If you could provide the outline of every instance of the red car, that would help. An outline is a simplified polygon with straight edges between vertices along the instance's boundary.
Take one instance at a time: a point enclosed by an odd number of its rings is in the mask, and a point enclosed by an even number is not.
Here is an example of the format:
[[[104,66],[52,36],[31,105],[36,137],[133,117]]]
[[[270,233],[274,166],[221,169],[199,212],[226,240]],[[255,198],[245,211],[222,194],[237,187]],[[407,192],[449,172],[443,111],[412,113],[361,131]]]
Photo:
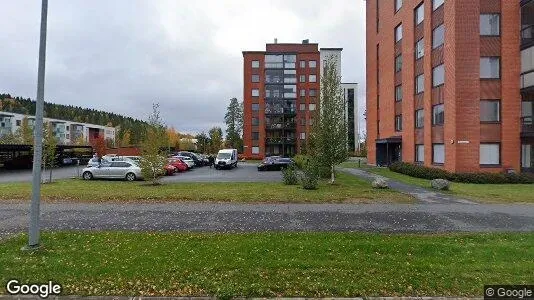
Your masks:
[[[164,166],[164,172],[166,176],[170,176],[174,174],[176,171],[176,167],[172,166],[174,165],[168,164]]]
[[[188,165],[181,160],[179,159],[169,159],[168,162],[168,164],[174,166],[176,170],[176,172],[183,172],[188,170],[189,169]]]

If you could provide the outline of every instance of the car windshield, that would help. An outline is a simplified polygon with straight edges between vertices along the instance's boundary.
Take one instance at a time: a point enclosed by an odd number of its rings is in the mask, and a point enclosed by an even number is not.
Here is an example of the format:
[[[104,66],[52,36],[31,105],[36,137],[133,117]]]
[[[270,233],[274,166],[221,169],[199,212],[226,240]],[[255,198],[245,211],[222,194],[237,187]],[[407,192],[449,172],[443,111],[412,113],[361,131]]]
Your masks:
[[[230,159],[232,155],[230,154],[232,153],[219,153],[217,157],[217,159]]]

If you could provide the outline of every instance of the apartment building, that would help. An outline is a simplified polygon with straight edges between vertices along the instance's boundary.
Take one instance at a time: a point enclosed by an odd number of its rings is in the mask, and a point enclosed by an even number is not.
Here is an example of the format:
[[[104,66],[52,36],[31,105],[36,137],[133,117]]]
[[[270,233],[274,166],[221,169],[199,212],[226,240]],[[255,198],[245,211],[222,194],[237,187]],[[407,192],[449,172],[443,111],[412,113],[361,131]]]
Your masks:
[[[367,0],[367,91],[366,108],[369,164],[387,165],[395,161],[403,161],[438,167],[454,172],[492,172],[532,170],[532,149],[534,133],[532,118],[534,57],[532,52],[533,0]]]
[[[359,119],[358,114],[359,114],[357,97],[357,91],[358,83],[341,83],[342,92],[345,102],[345,121],[347,124],[347,131],[348,151],[352,152],[360,150]]]
[[[106,140],[110,140],[115,142],[116,130],[114,127],[110,127],[92,124],[82,123],[56,119],[44,118],[44,123],[50,125],[60,145],[69,145],[74,143],[81,138],[87,143],[91,143],[95,138],[102,137]],[[6,112],[0,111],[0,138],[7,134],[15,134],[20,127],[25,118],[27,118],[28,126],[33,127],[35,121],[35,117],[16,113]]]
[[[243,51],[244,63],[244,156],[252,158],[261,158],[272,155],[291,156],[300,153],[307,143],[319,106],[320,80],[325,61],[333,56],[339,74],[341,74],[341,54],[342,48],[319,48],[318,44],[304,40],[300,43],[278,43],[275,39],[275,43],[266,44],[266,51]],[[357,123],[357,110],[355,115]]]

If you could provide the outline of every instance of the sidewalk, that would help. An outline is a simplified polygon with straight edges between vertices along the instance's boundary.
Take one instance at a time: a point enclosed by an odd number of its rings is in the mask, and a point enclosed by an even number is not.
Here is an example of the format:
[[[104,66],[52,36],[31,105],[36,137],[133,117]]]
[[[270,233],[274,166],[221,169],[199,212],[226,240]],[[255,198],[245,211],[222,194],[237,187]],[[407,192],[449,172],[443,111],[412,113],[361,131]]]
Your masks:
[[[420,187],[399,182],[386,177],[369,172],[362,169],[348,168],[340,168],[341,171],[363,178],[371,182],[377,178],[381,178],[387,181],[390,189],[414,196],[418,200],[423,203],[444,204],[456,203],[467,204],[476,204],[478,203],[465,199],[457,198],[457,197],[440,192]]]

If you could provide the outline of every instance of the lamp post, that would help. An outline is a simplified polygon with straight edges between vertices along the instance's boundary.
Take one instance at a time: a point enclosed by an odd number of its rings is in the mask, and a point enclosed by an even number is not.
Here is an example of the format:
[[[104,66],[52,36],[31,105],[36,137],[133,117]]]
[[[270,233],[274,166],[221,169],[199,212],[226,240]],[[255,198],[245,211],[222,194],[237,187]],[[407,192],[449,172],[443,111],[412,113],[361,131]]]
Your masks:
[[[30,250],[39,248],[40,242],[40,230],[39,225],[40,211],[41,171],[43,140],[43,122],[44,100],[45,67],[46,53],[47,16],[48,8],[48,0],[42,0],[40,35],[38,71],[37,93],[35,119],[34,132],[33,174],[32,183],[32,197],[30,209],[29,233],[28,244],[26,248]]]

